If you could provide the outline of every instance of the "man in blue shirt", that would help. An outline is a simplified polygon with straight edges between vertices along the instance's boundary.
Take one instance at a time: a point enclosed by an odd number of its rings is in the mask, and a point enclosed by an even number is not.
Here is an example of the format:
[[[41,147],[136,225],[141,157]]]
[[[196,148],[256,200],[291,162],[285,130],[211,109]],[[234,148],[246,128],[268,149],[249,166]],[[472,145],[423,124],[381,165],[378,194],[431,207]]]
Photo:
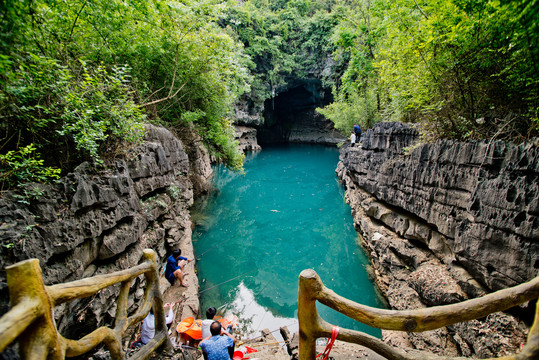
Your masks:
[[[172,252],[172,255],[167,258],[167,262],[166,266],[165,275],[166,279],[170,282],[171,285],[174,285],[175,280],[178,279],[183,287],[187,287],[188,283],[183,280],[183,278],[186,274],[183,269],[186,264],[191,261],[185,257],[181,256],[181,250],[177,249]]]
[[[218,321],[214,321],[210,326],[211,337],[204,339],[200,344],[203,354],[205,360],[230,360],[234,351],[234,346],[236,339],[230,334],[222,330],[221,325]]]
[[[355,124],[354,126],[354,130],[356,137],[356,142],[357,144],[360,140],[361,136],[361,129],[359,125]]]

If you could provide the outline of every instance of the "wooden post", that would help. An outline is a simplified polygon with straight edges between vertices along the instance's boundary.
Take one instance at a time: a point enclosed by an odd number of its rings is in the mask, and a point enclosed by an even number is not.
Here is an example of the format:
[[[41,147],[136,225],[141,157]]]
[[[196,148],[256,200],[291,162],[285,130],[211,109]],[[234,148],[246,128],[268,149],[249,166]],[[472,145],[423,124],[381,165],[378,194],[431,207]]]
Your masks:
[[[147,261],[151,261],[153,270],[145,273],[145,276],[147,284],[151,284],[151,292],[153,299],[153,306],[155,317],[155,337],[158,338],[164,336],[163,348],[170,352],[174,349],[168,335],[168,330],[166,326],[162,299],[159,287],[159,268],[157,262],[157,256],[155,252],[150,250],[144,250],[144,257]]]
[[[316,334],[318,327],[318,320],[319,316],[316,307],[316,292],[319,287],[319,278],[315,271],[311,269],[301,271],[299,278],[298,299],[299,342],[299,360],[308,360],[315,359],[316,355]]]
[[[28,312],[24,317],[34,319],[28,327],[28,321],[22,322],[17,327],[27,326],[25,330],[21,332],[19,339],[19,351],[22,359],[64,359],[64,351],[60,343],[55,323],[53,312],[52,301],[48,295],[42,277],[42,272],[37,259],[29,259],[10,266],[6,267],[7,281],[9,288],[11,308],[15,308],[18,304],[30,301],[38,306],[29,307]]]

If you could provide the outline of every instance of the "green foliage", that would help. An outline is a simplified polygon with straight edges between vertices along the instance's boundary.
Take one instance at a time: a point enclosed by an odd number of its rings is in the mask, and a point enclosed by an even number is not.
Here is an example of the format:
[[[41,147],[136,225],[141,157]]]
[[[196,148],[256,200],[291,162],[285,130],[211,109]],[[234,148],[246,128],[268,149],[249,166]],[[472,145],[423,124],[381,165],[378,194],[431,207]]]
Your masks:
[[[352,92],[343,100],[344,92],[338,92],[336,101],[324,108],[319,108],[316,110],[329,119],[333,121],[336,129],[340,130],[344,133],[348,133],[352,129],[354,124],[358,124],[363,128],[368,128],[372,126],[373,120],[377,118],[376,109],[376,95],[372,89],[367,89],[362,93]]]
[[[217,144],[212,154],[223,161],[231,169],[237,171],[242,171],[244,155],[238,151],[238,143],[236,140],[230,141],[229,138],[234,138],[235,130],[229,118],[222,117],[219,122],[214,122],[207,124],[208,126],[202,134],[206,141]]]
[[[131,100],[127,67],[114,67],[110,75],[103,66],[99,66],[89,71],[86,63],[82,61],[82,71],[79,81],[70,82],[66,92],[62,96],[65,106],[62,116],[63,124],[60,134],[73,136],[77,149],[87,153],[96,162],[101,162],[100,153],[100,147],[110,148],[114,144],[123,142],[130,143],[137,143],[142,140],[144,116],[138,106]]]
[[[430,1],[386,0],[315,1],[311,0],[188,0],[143,0],[128,2],[121,0],[4,0],[0,5],[0,136],[3,187],[14,187],[20,182],[55,177],[43,169],[60,169],[68,171],[81,160],[103,161],[108,156],[141,141],[143,121],[156,121],[179,130],[192,123],[213,154],[234,169],[241,169],[242,161],[231,124],[232,108],[240,97],[246,97],[257,108],[287,85],[291,78],[308,78],[321,73],[323,85],[333,89],[334,103],[319,111],[345,131],[355,122],[367,127],[380,120],[423,122],[431,138],[446,137],[461,139],[494,137],[518,140],[538,135],[539,83],[539,37],[537,0],[434,0]]]
[[[275,95],[279,88],[285,87],[290,77],[301,78],[307,78],[316,72],[321,72],[319,68],[334,49],[333,44],[328,41],[328,35],[339,20],[330,10],[335,1],[279,0],[248,0],[243,2],[241,6],[231,6],[227,8],[222,18],[222,22],[229,32],[235,35],[244,44],[246,53],[252,58],[254,78],[252,83],[250,97],[255,103],[262,103]],[[332,74],[326,74],[329,80]]]
[[[0,154],[0,177],[1,189],[10,188],[20,183],[31,182],[46,182],[52,179],[59,179],[60,169],[44,166],[44,161],[39,158],[39,153],[36,153],[36,148],[33,143],[15,150],[8,151],[6,154]]]
[[[240,95],[249,90],[251,62],[244,52],[241,44],[223,30],[217,23],[225,5],[222,1],[214,0],[173,1],[161,0],[126,2],[122,0],[77,0],[69,1],[27,0],[6,0],[0,4],[0,113],[6,121],[0,124],[2,152],[14,150],[33,142],[46,163],[68,171],[80,160],[91,159],[99,164],[104,157],[137,143],[141,138],[142,123],[145,119],[180,128],[187,122],[195,123],[212,152],[235,168],[241,167],[241,153],[233,149],[234,135],[227,127],[233,105]],[[212,133],[220,135],[205,136]]]
[[[29,142],[40,143],[39,139],[51,134],[49,129],[57,126],[60,119],[58,115],[61,111],[61,107],[56,99],[66,90],[66,85],[70,78],[68,70],[53,59],[44,58],[33,54],[29,54],[19,64],[9,61],[10,65],[3,68],[2,76],[3,80],[0,92],[1,113],[4,119],[1,128],[8,134],[18,133],[18,141]]]
[[[133,102],[126,67],[113,68],[110,75],[102,65],[89,69],[86,65],[65,67],[56,60],[29,54],[15,69],[4,68],[2,87],[0,91],[0,113],[5,120],[0,126],[5,135],[4,147],[10,150],[5,154],[18,154],[19,157],[28,156],[28,162],[38,158],[41,166],[48,168],[68,168],[70,156],[73,162],[89,159],[99,163],[104,152],[111,154],[111,144],[133,144],[141,141],[144,117],[141,111]],[[18,176],[5,183],[11,187],[26,181],[41,181],[46,180],[27,176]],[[33,151],[26,151],[29,146]],[[72,148],[71,143],[79,152]]]
[[[335,102],[322,112],[338,124],[350,122],[346,118],[355,113],[365,122],[384,120],[419,121],[424,124],[431,138],[446,137],[459,139],[499,137],[518,141],[538,134],[533,120],[539,101],[538,41],[537,20],[539,12],[536,0],[515,1],[443,0],[424,1],[386,0],[365,1],[357,0],[339,10],[342,17],[332,36],[333,43],[338,47],[333,56],[347,59],[346,69],[335,87]]]

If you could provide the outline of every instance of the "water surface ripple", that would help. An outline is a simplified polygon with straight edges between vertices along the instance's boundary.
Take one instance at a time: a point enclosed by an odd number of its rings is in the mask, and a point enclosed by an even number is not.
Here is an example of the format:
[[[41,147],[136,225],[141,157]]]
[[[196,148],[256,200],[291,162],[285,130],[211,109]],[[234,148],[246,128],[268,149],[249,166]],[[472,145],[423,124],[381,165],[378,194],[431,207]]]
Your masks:
[[[297,331],[297,298],[298,276],[303,269],[312,268],[317,272],[326,286],[342,296],[366,305],[382,307],[365,270],[368,260],[359,246],[349,205],[344,202],[344,192],[334,172],[338,161],[338,149],[312,145],[289,145],[267,148],[246,158],[244,175],[233,173],[221,167],[215,167],[215,185],[220,192],[207,200],[197,219],[197,226],[193,236],[195,252],[200,258],[197,265],[203,312],[208,306],[222,307],[225,311],[235,313],[241,320],[241,332],[245,335],[258,334],[264,328],[275,330],[282,326],[289,326],[291,331]],[[343,327],[360,330],[379,337],[380,331],[358,323],[318,303],[319,314],[327,321]]]

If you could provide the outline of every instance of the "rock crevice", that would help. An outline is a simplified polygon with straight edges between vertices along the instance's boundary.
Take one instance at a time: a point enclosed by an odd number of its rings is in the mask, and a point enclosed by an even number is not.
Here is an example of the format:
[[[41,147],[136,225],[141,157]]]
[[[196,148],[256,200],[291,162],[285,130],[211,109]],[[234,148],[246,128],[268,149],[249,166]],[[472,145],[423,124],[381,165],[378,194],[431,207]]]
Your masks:
[[[376,282],[392,308],[401,309],[450,304],[524,282],[537,276],[539,218],[537,213],[539,161],[539,149],[533,144],[512,145],[500,141],[486,142],[479,141],[463,143],[451,141],[439,141],[433,144],[416,145],[420,135],[414,128],[398,123],[381,123],[364,133],[361,145],[353,147],[346,145],[341,151],[340,161],[336,171],[346,188],[346,197],[352,208],[356,228],[362,236],[362,245],[371,259]],[[387,341],[396,345],[419,349],[425,348],[449,355],[469,355],[494,356],[517,349],[525,333],[509,315],[498,314],[482,320],[482,327],[464,324],[435,332],[400,334],[392,332],[383,332]],[[492,339],[496,338],[496,326],[512,326],[512,340],[504,340],[505,348],[501,349]],[[479,347],[474,342],[483,326],[488,340]],[[451,346],[439,339],[450,339]]]
[[[185,256],[194,258],[191,240],[192,224],[189,211],[194,199],[194,193],[208,191],[212,173],[209,156],[194,133],[181,141],[165,128],[147,125],[145,142],[111,164],[105,171],[97,172],[85,162],[54,185],[30,184],[23,189],[23,194],[9,193],[0,198],[0,259],[1,267],[29,258],[38,258],[43,271],[44,283],[50,285],[125,269],[137,265],[142,258],[142,249],[149,248],[155,250],[163,264],[173,248],[180,248]],[[99,326],[110,323],[115,315],[116,289],[108,288],[89,298],[76,300],[63,305],[55,312],[59,331],[68,338],[78,338]],[[143,294],[144,278],[140,277],[133,282],[129,302],[132,312]],[[1,314],[8,310],[8,293],[4,274],[0,274]],[[198,297],[194,296],[188,305],[198,313]],[[191,269],[192,280],[188,280],[196,293],[197,283],[196,276]],[[193,310],[189,310],[188,316],[193,316]],[[191,164],[196,164],[194,171]],[[161,281],[161,285],[169,283]]]

